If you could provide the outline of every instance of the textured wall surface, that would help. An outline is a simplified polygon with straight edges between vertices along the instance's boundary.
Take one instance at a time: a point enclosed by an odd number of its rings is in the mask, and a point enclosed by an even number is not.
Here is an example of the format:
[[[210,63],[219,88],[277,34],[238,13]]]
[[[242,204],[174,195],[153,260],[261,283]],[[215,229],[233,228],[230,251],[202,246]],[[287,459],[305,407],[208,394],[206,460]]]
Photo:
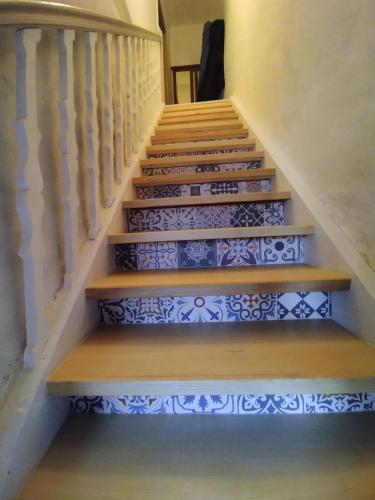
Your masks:
[[[369,273],[375,273],[375,95],[374,72],[375,34],[375,3],[371,0],[318,0],[314,2],[307,0],[253,0],[249,2],[226,0],[226,93],[239,99],[268,137],[272,138],[324,206],[327,214],[345,236],[348,243],[367,264]]]

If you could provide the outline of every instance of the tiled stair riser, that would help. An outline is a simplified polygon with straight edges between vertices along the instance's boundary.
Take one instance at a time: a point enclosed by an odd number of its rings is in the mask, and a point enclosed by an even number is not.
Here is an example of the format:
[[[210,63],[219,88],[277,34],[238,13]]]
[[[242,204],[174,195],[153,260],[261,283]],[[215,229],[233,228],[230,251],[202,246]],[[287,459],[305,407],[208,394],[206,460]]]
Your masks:
[[[166,198],[175,197],[200,196],[235,194],[254,192],[270,192],[271,188],[271,180],[259,180],[257,181],[244,181],[222,182],[216,182],[200,184],[179,184],[171,185],[149,186],[136,187],[136,197],[139,199]]]
[[[189,173],[198,173],[215,172],[228,171],[249,170],[258,169],[262,167],[262,160],[254,160],[249,162],[241,163],[213,164],[205,165],[195,165],[168,167],[169,166],[152,168],[144,167],[142,169],[143,176],[164,175],[178,174]]]
[[[332,300],[330,292],[290,292],[277,294],[265,294],[180,297],[155,297],[116,299],[111,300],[105,299],[98,301],[100,320],[101,324],[140,324],[225,322],[306,319],[330,319],[332,311]]]
[[[128,232],[160,231],[186,229],[195,229],[233,227],[242,227],[265,226],[282,225],[284,222],[284,202],[281,201],[267,202],[196,206],[141,209],[127,209]]]
[[[291,414],[315,414],[375,411],[375,393],[356,393],[354,394],[256,394],[234,395],[187,395],[153,396],[130,395],[118,396],[94,396],[90,397],[80,396],[70,397],[71,413],[117,414],[124,415],[131,414],[135,415],[144,414],[163,414],[180,415],[185,414],[252,415],[266,414],[270,415]]]
[[[178,241],[129,244],[121,244],[115,245],[115,265],[116,271],[191,268],[224,267],[279,264],[303,263],[303,236],[284,236],[282,237],[250,238],[212,240]]]
[[[246,148],[232,149],[220,149],[204,151],[200,151],[182,152],[184,153],[179,152],[159,153],[161,154],[153,153],[148,153],[148,158],[166,158],[180,156],[195,156],[200,155],[219,154],[223,154],[243,152],[253,151],[255,148],[255,146],[250,146]]]

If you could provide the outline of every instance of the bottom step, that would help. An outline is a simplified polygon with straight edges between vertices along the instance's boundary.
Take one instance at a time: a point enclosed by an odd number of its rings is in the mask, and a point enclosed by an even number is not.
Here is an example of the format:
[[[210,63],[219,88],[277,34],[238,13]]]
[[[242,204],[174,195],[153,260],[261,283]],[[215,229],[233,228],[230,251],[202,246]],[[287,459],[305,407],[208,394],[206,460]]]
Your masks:
[[[343,415],[261,416],[251,417],[203,416],[108,417],[91,415],[71,417],[66,423],[44,459],[29,480],[18,500],[241,500],[277,499],[290,500],[354,500],[375,498],[375,432],[374,419],[371,414]]]

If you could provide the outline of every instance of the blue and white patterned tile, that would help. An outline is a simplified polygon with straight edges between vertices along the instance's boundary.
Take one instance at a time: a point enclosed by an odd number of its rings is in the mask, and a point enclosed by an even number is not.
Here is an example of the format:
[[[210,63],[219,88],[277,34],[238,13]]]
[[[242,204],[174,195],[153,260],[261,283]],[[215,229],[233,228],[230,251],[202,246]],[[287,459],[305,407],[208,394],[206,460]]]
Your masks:
[[[137,269],[139,270],[174,269],[178,267],[178,261],[177,242],[153,242],[151,243],[141,243],[137,245]]]
[[[199,296],[195,297],[175,297],[174,322],[177,323],[195,323],[218,322],[223,322],[227,321],[227,310],[225,302],[225,297],[219,296]]]
[[[128,232],[159,231],[185,229],[192,229],[196,227],[197,210],[196,207],[175,207],[171,208],[151,209],[132,209],[128,210]]]
[[[178,251],[178,268],[190,268],[213,267],[217,267],[217,245],[216,240],[197,240],[195,241],[182,241],[177,243]]]
[[[264,225],[282,225],[284,222],[284,203],[280,201],[281,202],[264,202]]]
[[[243,227],[264,226],[264,215],[265,203],[253,203],[251,204],[240,204],[235,206],[235,210],[231,218],[229,226],[232,227]]]
[[[222,149],[203,151],[198,151],[184,152],[183,156],[195,156],[199,155],[218,154],[222,154],[242,152],[253,151],[255,148],[255,146],[249,146],[249,147],[237,149]],[[148,158],[165,158],[172,157],[181,156],[181,152],[172,152],[168,153],[158,153],[160,154],[152,153],[148,153]]]
[[[117,271],[137,270],[137,244],[116,244],[115,247],[115,267]]]
[[[84,413],[105,414],[132,415],[145,414],[154,415],[160,414],[179,415],[183,414],[254,415],[270,415],[285,414],[289,415],[308,414],[351,413],[375,411],[375,393],[355,393],[351,394],[258,394],[226,395],[196,394],[161,396],[135,395],[113,396],[70,396],[70,406],[71,412],[80,414]]]
[[[330,319],[332,314],[331,295],[327,292],[291,292],[286,294],[240,294],[236,295],[181,297],[154,297],[112,300],[100,300],[98,304],[101,322],[105,324],[166,323],[209,322],[226,321],[230,322],[243,321],[254,321],[300,319]]]
[[[272,208],[273,203],[250,203],[178,207],[154,209],[128,209],[127,213],[128,221],[128,232],[160,231],[184,229],[205,228],[240,227],[248,227],[268,225],[278,225],[283,224],[283,208],[282,203],[275,202],[276,208]]]
[[[156,167],[158,168],[143,167],[142,170],[143,175],[147,176],[160,175],[183,174],[184,173],[197,173],[210,172],[248,170],[257,169],[261,168],[262,164],[261,160],[254,160],[254,161],[239,163],[218,164],[200,165],[192,165],[177,167]]]
[[[226,304],[228,319],[228,321],[254,321],[275,320],[277,317],[277,294],[254,294],[248,295],[242,294],[240,295],[226,295]]]
[[[330,318],[332,314],[332,300],[330,292],[293,292],[278,294],[277,303],[277,319],[319,319]]]
[[[198,184],[186,184],[155,186],[144,186],[136,188],[136,192],[137,198],[143,200],[153,198],[177,198],[187,196],[201,196],[220,195],[244,193],[269,192],[271,189],[271,181],[267,180],[260,181],[240,181],[226,182],[224,181]]]
[[[219,267],[238,266],[245,266],[258,264],[259,258],[259,253],[258,249],[259,245],[259,239],[255,238],[242,238],[240,239],[230,239],[218,240],[217,245],[217,262]]]
[[[258,263],[263,264],[277,264],[298,263],[302,263],[304,259],[303,250],[303,236],[284,236],[282,237],[273,237],[259,238],[259,258]]]
[[[181,185],[161,185],[159,186],[146,186],[136,187],[136,197],[139,199],[147,199],[162,198],[181,197]]]

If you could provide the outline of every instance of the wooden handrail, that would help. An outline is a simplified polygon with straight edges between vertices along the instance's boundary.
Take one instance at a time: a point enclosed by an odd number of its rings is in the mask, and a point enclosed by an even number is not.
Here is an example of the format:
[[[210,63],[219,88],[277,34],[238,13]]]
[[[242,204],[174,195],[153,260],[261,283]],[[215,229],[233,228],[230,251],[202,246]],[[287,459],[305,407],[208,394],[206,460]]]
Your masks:
[[[162,35],[108,16],[101,15],[82,8],[65,5],[59,3],[29,0],[30,1],[4,1],[0,2],[0,27],[9,26],[24,28],[46,28],[50,27],[59,28],[68,28],[94,32],[101,32],[112,33],[117,35],[136,36],[161,42]]]

